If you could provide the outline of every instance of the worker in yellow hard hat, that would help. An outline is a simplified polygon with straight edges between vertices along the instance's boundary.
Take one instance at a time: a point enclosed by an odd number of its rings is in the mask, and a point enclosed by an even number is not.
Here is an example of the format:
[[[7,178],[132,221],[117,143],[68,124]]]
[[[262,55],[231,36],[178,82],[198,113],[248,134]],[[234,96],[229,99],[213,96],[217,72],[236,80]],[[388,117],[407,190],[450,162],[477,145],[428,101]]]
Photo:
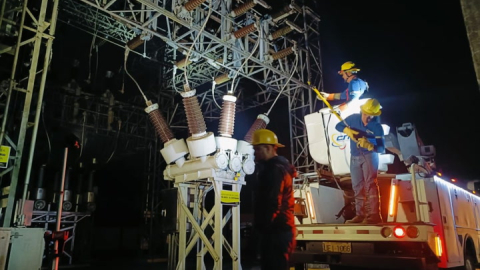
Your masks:
[[[357,73],[361,70],[355,66],[355,63],[349,61],[342,64],[340,71],[338,73],[348,85],[347,89],[340,93],[331,93],[321,92],[324,98],[330,101],[335,100],[343,100],[348,103],[353,100],[359,99],[366,90],[368,90],[368,84],[363,80],[357,77]]]
[[[253,133],[252,144],[255,150],[256,172],[256,182],[257,186],[254,196],[254,226],[260,237],[261,247],[261,270],[272,269],[279,269],[284,270],[289,269],[289,259],[295,247],[295,225],[293,212],[294,208],[293,179],[296,175],[295,167],[284,157],[277,154],[278,147],[284,147],[284,145],[280,144],[275,133],[267,129],[259,129]]]
[[[381,106],[377,99],[369,99],[360,107],[362,112],[345,117],[344,122],[339,122],[336,126],[337,130],[346,134],[350,139],[351,156],[350,163],[350,169],[352,186],[355,195],[356,215],[353,219],[346,221],[346,223],[368,223],[373,224],[383,222],[380,213],[379,193],[378,189],[377,176],[379,161],[378,153],[385,153],[385,145],[384,132],[378,118],[381,114]],[[366,196],[370,207],[367,213],[364,205]]]

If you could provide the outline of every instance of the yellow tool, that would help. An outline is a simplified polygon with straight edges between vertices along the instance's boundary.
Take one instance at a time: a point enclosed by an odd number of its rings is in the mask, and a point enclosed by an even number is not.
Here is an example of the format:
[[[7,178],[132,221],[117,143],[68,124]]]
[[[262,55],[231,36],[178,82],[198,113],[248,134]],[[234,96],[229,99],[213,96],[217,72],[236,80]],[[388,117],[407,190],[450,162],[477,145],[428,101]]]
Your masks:
[[[341,116],[335,111],[327,100],[321,95],[319,91],[315,86],[311,86],[311,84],[309,80],[308,83],[309,87],[310,85],[312,89],[312,90],[316,92],[317,96],[324,102],[334,115],[348,127],[350,127],[349,126]]]
[[[338,119],[343,122],[348,126],[338,113],[334,110],[328,101],[321,95],[319,91],[315,86],[311,86],[311,84],[309,80],[308,82],[309,87],[310,85],[312,89],[312,90],[316,92],[317,96],[321,99]]]

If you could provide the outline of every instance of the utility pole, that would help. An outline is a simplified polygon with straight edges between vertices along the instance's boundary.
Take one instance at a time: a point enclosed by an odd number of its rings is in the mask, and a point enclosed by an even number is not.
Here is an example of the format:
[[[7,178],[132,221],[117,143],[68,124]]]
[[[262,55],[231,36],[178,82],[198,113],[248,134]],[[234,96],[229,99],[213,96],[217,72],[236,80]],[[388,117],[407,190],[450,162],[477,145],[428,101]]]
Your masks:
[[[473,61],[477,79],[477,83],[480,91],[480,0],[460,0],[467,33],[470,45]]]

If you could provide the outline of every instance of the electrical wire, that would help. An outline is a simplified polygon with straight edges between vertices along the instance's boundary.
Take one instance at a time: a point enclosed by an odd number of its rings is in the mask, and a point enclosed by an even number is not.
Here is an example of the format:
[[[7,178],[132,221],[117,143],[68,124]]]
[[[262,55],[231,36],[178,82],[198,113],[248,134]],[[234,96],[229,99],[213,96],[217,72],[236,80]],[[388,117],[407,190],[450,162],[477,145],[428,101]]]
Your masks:
[[[181,93],[182,92],[177,89],[175,83],[176,85],[176,77],[175,79],[177,68],[174,64],[173,71],[172,82],[173,88],[177,93]]]
[[[43,103],[42,106],[42,120],[45,133],[46,134],[49,148],[48,156],[50,156],[51,150],[51,143],[48,132],[46,128],[44,116],[44,111],[45,103]]]
[[[209,7],[208,6],[209,10],[207,16],[205,17],[205,21],[200,30],[196,36],[190,47],[188,51],[184,62],[188,64],[188,60],[191,53],[192,49],[195,44],[197,40],[200,36],[206,26],[207,23],[213,10],[212,9],[212,4],[213,0],[210,0]],[[189,86],[187,72],[187,68],[185,65],[185,70],[184,72],[186,85]]]
[[[308,85],[312,87],[311,88],[317,95],[327,106],[336,117],[348,127],[350,127],[342,117],[337,113],[326,99],[319,91],[315,86],[311,86],[311,82],[309,81],[308,80]],[[354,141],[356,141],[355,139]]]
[[[214,90],[215,90],[216,83],[213,77],[212,78],[212,88],[211,90],[212,98],[216,106],[220,109],[221,109],[221,107],[217,102],[215,98]]]
[[[98,14],[98,10],[97,8],[95,16],[94,29],[94,34],[92,40],[91,47],[90,45],[89,60],[89,74],[87,79],[88,83],[90,83],[91,77],[91,62],[92,52],[95,42],[97,35],[97,24]]]
[[[330,148],[330,137],[328,132],[328,128],[332,115],[330,114],[327,121],[326,128],[324,128],[324,131],[327,144],[327,155],[329,164],[328,166],[332,173],[333,173],[332,164],[331,166],[332,162]],[[346,191],[342,189],[337,180],[335,177],[333,177],[335,182],[337,186],[344,194],[344,196],[348,196],[346,193]],[[323,113],[322,115],[322,123],[323,121]],[[349,164],[348,160],[347,163],[348,164]],[[345,157],[346,159],[346,154]]]
[[[118,144],[119,135],[120,135],[121,124],[119,122],[118,127],[117,136],[115,142],[114,148],[109,158],[106,162],[107,165],[113,156],[117,148]]]
[[[269,109],[267,113],[266,112],[267,117],[271,111],[279,98],[293,76],[297,70],[298,54],[296,54],[296,56],[294,64],[294,69],[292,73],[288,79],[284,84],[281,90],[274,101],[272,105]]]
[[[126,73],[134,82],[138,88],[138,89],[140,92],[146,103],[148,103],[148,101],[145,95],[140,86],[137,82],[130,74],[127,69],[127,61],[130,50],[130,49],[127,44],[125,47],[125,54],[124,65],[124,69]]]
[[[95,58],[96,64],[95,69],[94,82],[96,82],[97,81],[98,71],[99,54],[99,49],[97,44],[95,47],[96,55],[96,60]]]
[[[94,33],[94,35],[92,39],[92,42],[90,47],[89,58],[89,74],[87,80],[90,84],[91,80],[91,65],[92,51],[93,49],[96,36],[96,33]]]
[[[78,159],[77,157],[77,161],[79,161],[82,155],[84,146],[84,136],[85,128],[86,116],[86,112],[82,113],[84,114],[83,124],[82,131],[82,135],[80,147],[81,147],[80,149],[80,153]]]

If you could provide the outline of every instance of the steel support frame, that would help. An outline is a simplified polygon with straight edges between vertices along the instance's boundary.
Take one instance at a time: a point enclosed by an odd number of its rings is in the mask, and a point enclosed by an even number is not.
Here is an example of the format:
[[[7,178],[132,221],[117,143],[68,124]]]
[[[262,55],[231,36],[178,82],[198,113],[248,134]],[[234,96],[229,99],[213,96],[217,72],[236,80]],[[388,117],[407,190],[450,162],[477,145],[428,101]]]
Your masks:
[[[270,103],[277,95],[282,94],[289,98],[292,156],[292,161],[298,168],[308,170],[316,165],[309,157],[303,116],[313,110],[312,95],[305,83],[305,73],[308,80],[321,89],[321,67],[319,56],[318,20],[314,18],[311,22],[307,22],[308,13],[303,6],[303,16],[298,15],[294,18],[303,18],[304,41],[295,42],[286,38],[273,42],[266,39],[271,22],[255,20],[254,15],[238,20],[229,17],[226,6],[232,6],[229,0],[217,6],[209,18],[205,17],[205,11],[199,8],[182,18],[174,14],[175,7],[182,7],[180,2],[172,1],[172,7],[166,7],[165,2],[140,0],[141,9],[116,10],[112,8],[117,1],[104,2],[80,0],[84,5],[83,9],[75,7],[74,11],[85,15],[86,24],[82,24],[83,27],[92,27],[92,17],[94,17],[93,24],[96,33],[100,31],[106,35],[113,33],[118,34],[112,38],[122,42],[140,33],[158,37],[171,47],[167,52],[175,56],[178,51],[187,53],[193,42],[184,41],[184,37],[200,35],[191,53],[191,59],[196,57],[200,60],[185,71],[191,77],[190,84],[194,87],[210,82],[210,77],[230,72],[240,77],[248,78],[257,83],[262,90],[250,97],[237,107],[239,111]],[[22,153],[27,125],[39,51],[42,38],[47,38],[47,47],[52,44],[54,27],[50,26],[49,36],[43,33],[48,27],[45,23],[45,14],[41,11],[36,37],[22,42],[23,21],[27,10],[25,1],[18,44],[15,48],[17,57],[12,70],[16,69],[19,48],[28,42],[34,42],[34,54],[25,99],[24,110],[18,143],[14,144],[16,148],[16,160],[14,164],[11,191],[8,202],[8,208],[12,209]],[[291,60],[278,60],[266,61],[265,56],[292,46],[297,46],[298,64],[300,68],[300,77],[294,76],[287,82],[288,70],[293,70]],[[207,31],[200,32],[200,27],[205,19],[218,20],[219,17],[222,23],[220,37]],[[253,22],[259,24],[257,31],[239,39],[232,39],[231,32]],[[212,104],[214,98],[205,93],[203,104],[207,109],[205,113],[212,116],[219,109]],[[15,71],[13,71],[10,83],[9,98],[13,90],[18,90],[15,85]],[[227,56],[231,51],[235,57],[232,62],[217,62],[222,57]],[[261,44],[256,52],[250,53],[256,38]],[[56,8],[53,8],[52,25],[55,25]],[[280,93],[282,84],[287,84],[287,90]],[[48,68],[49,52],[43,65]],[[10,217],[7,210],[5,224],[10,222]],[[318,37],[313,42],[309,42],[313,34]],[[0,140],[6,135],[3,127]],[[224,87],[225,92],[231,86],[227,83]],[[209,7],[205,2],[201,8],[205,9]],[[263,74],[263,78],[257,78],[256,74]],[[176,84],[181,84],[181,80],[174,80]],[[161,20],[165,20],[166,24],[157,23]],[[215,67],[210,62],[217,61]],[[168,60],[180,60],[176,57]],[[239,63],[243,63],[243,67],[239,68]],[[185,74],[176,74],[177,78]],[[47,76],[42,74],[42,81]],[[167,26],[165,30],[160,27]],[[217,91],[223,89],[219,86]],[[46,9],[46,4],[41,6]],[[100,12],[102,17],[97,17]]]
[[[54,92],[48,99],[51,102],[50,105],[62,108],[59,118],[54,119],[65,125],[73,125],[84,130],[92,130],[94,133],[107,134],[119,132],[123,135],[145,141],[155,141],[155,132],[149,122],[148,114],[141,107],[117,101],[113,105],[101,98],[91,95],[82,94],[78,95],[63,94]],[[113,117],[121,119],[120,130],[117,122],[109,123],[109,111],[113,111]]]
[[[307,114],[314,112],[317,99],[315,93],[307,88],[299,88],[289,92],[288,102],[290,121],[291,157],[292,162],[300,173],[316,172],[317,168],[317,164],[309,154],[307,133],[304,118]],[[298,52],[303,55],[301,65],[305,67],[300,75],[302,80],[307,82],[321,90],[323,87],[323,78],[321,62],[320,46],[319,25],[320,21],[312,16],[310,21],[304,20],[304,29],[310,29],[310,31],[305,30],[303,39],[304,49]],[[307,13],[313,12],[304,6],[302,10],[304,17],[308,17]]]
[[[195,246],[197,253],[196,262],[196,269],[201,270],[207,270],[203,259],[208,252],[213,259],[214,263],[213,269],[217,270],[222,269],[223,255],[223,248],[225,248],[232,260],[232,270],[241,270],[240,229],[240,205],[232,205],[230,209],[224,214],[223,206],[225,206],[221,201],[221,193],[226,185],[230,186],[229,190],[240,192],[242,187],[245,183],[241,178],[237,182],[227,181],[223,179],[214,177],[206,179],[202,182],[190,182],[174,183],[178,190],[178,247],[172,246],[169,247],[178,250],[178,257],[176,269],[186,269],[187,265],[186,258]],[[215,200],[214,204],[209,212],[202,207],[200,197],[204,198],[203,193],[210,188],[213,189]],[[231,221],[232,236],[231,243],[224,236],[222,232],[224,228]],[[204,190],[200,193],[195,191],[195,197],[194,202],[189,202],[188,198],[190,189]],[[212,236],[208,236],[204,233],[209,225],[213,232]],[[187,224],[191,224],[191,234],[187,242]],[[175,254],[174,250],[169,250],[169,254]]]
[[[100,35],[108,37],[118,23],[124,24],[116,30],[121,37],[111,37],[119,42],[140,34],[162,39],[166,43],[165,52],[166,62],[174,63],[184,58],[189,54],[189,60],[193,62],[185,68],[167,67],[163,75],[170,80],[169,88],[163,90],[173,97],[177,91],[181,91],[186,82],[184,71],[191,89],[204,85],[210,86],[214,77],[227,73],[236,78],[226,83],[214,86],[214,90],[196,94],[200,98],[205,117],[211,119],[218,117],[219,111],[214,99],[220,104],[221,96],[233,87],[235,92],[238,80],[245,78],[255,82],[260,90],[253,95],[247,96],[241,91],[235,93],[239,98],[237,102],[237,112],[272,103],[279,96],[289,98],[292,156],[292,163],[303,171],[316,170],[316,163],[309,157],[305,126],[303,122],[304,115],[313,112],[316,100],[308,85],[309,81],[319,89],[322,89],[322,74],[321,69],[319,28],[320,18],[309,8],[304,6],[293,12],[287,19],[303,30],[303,37],[293,40],[287,35],[274,40],[267,39],[273,30],[286,26],[285,20],[276,21],[271,18],[258,18],[259,13],[253,9],[244,16],[234,18],[229,15],[232,7],[232,1],[213,1],[210,17],[206,17],[211,3],[206,1],[190,12],[186,12],[183,7],[186,1],[176,0],[169,1],[161,0],[157,1],[139,0],[132,5],[123,5],[121,0],[102,1],[84,0],[66,0],[75,4],[64,5],[66,9],[81,10],[87,23],[80,25]],[[289,47],[296,47],[297,67],[293,67],[294,56],[273,60],[271,55]],[[256,30],[243,37],[233,38],[231,33],[252,23],[257,23]],[[206,19],[221,24],[215,33],[201,29]],[[185,118],[179,117],[171,125],[180,126]],[[293,70],[298,72],[288,80]],[[258,48],[251,54],[258,40]],[[105,23],[114,20],[112,24]]]
[[[26,138],[27,128],[32,127],[32,133],[26,173],[24,183],[22,201],[25,201],[27,193],[36,140],[43,97],[48,68],[51,60],[51,54],[58,12],[58,0],[51,1],[45,0],[41,1],[39,10],[36,18],[28,6],[28,0],[24,0],[21,10],[22,12],[20,24],[13,22],[7,22],[18,27],[18,37],[16,46],[10,48],[14,51],[14,60],[11,73],[8,94],[2,121],[2,126],[0,136],[0,144],[3,144],[3,139],[7,137],[6,124],[8,120],[11,98],[14,91],[18,91],[24,94],[23,98],[24,102],[21,122],[19,128],[18,140],[10,145],[15,149],[15,155],[12,169],[10,189],[7,204],[4,215],[3,227],[11,227],[12,219],[22,158]],[[18,86],[17,67],[20,50],[24,48],[26,44],[33,44],[33,48],[28,79],[28,83],[26,89],[22,89]],[[34,93],[38,94],[37,99],[35,118],[33,122],[29,122],[29,118],[32,100]],[[38,71],[39,60],[42,55],[41,50],[42,45],[45,45],[45,49],[42,69]],[[35,28],[25,25],[25,19],[27,14],[37,27]],[[24,30],[34,33],[32,38],[25,39]],[[39,86],[35,85],[37,72],[41,77]],[[5,19],[3,15],[7,13],[2,9],[2,17],[0,19],[5,25]],[[23,220],[21,215],[15,221],[22,225]],[[5,0],[1,7],[5,6],[6,0]]]
[[[247,79],[258,85],[259,91],[249,96],[240,91],[233,93],[239,97],[237,104],[237,112],[272,103],[278,96],[288,98],[289,119],[291,140],[292,162],[302,172],[308,172],[316,169],[316,164],[309,155],[303,116],[314,111],[316,100],[307,82],[322,90],[322,79],[318,25],[320,21],[313,11],[305,7],[288,18],[303,30],[303,36],[292,39],[287,35],[274,40],[267,39],[272,29],[278,29],[284,26],[285,20],[274,22],[270,19],[258,19],[258,12],[253,10],[245,15],[235,19],[229,16],[232,4],[231,0],[213,2],[211,14],[209,0],[189,13],[181,9],[185,1],[176,0],[168,1],[151,1],[147,0],[129,1],[134,5],[123,6],[117,4],[125,2],[120,0],[101,1],[79,0],[65,0],[61,9],[70,14],[80,14],[72,25],[123,47],[127,41],[138,35],[160,39],[166,44],[163,62],[176,63],[188,54],[192,63],[184,69],[173,67],[165,67],[164,80],[170,80],[166,88],[159,92],[163,97],[173,99],[177,92],[182,90],[187,78],[191,88],[200,88],[205,85],[211,86],[213,78],[226,73],[236,78],[197,95],[201,101],[203,111],[206,118],[213,118],[218,116],[219,109],[214,102],[230,89],[237,90],[236,85],[240,79]],[[222,183],[214,179],[209,180],[210,185],[216,183],[215,206],[211,213],[200,212],[200,222],[196,221],[185,203],[189,183],[178,183],[180,200],[179,223],[178,269],[185,268],[185,259],[188,252],[186,229],[187,220],[191,221],[197,235],[197,269],[204,269],[203,257],[208,251],[214,258],[218,256],[222,259],[222,246],[229,247],[220,231],[231,212],[233,233],[231,257],[236,258],[233,269],[240,269],[240,231],[239,206],[235,207],[223,217],[222,207],[219,202]],[[233,38],[231,33],[252,23],[258,24],[256,30],[243,37]],[[294,48],[295,57],[273,59],[272,55],[290,47]],[[205,20],[220,22],[220,26],[216,33],[201,28]],[[213,246],[202,231],[206,228],[207,224],[214,225]],[[185,119],[172,121],[179,108],[172,106],[173,111],[168,118],[172,126],[180,126]],[[215,269],[222,269],[218,259],[215,263]],[[147,52],[135,52],[151,59]],[[240,191],[241,185],[232,187]],[[208,219],[212,214],[215,220]]]
[[[222,1],[221,5],[214,5],[214,9],[209,19],[215,21],[219,20],[228,25],[219,29],[220,33],[215,35],[206,30],[201,32],[190,55],[190,60],[194,61],[192,66],[203,64],[206,68],[197,68],[187,69],[188,75],[193,77],[190,83],[192,88],[207,82],[211,82],[212,74],[220,75],[226,71],[230,72],[236,72],[243,61],[250,56],[253,45],[261,36],[260,43],[264,44],[258,48],[256,53],[249,58],[250,62],[244,65],[237,76],[246,77],[264,70],[267,79],[259,81],[262,85],[268,85],[269,72],[278,76],[286,76],[283,67],[275,61],[266,61],[265,55],[272,52],[279,51],[294,44],[291,40],[281,38],[281,42],[267,40],[270,20],[264,20],[260,22],[262,26],[248,36],[237,39],[231,37],[231,32],[255,21],[253,18],[237,20],[229,16],[229,12],[224,11],[223,5],[230,6],[232,1]],[[167,53],[174,57],[182,53],[187,54],[193,42],[185,39],[189,37],[194,37],[199,33],[205,18],[204,9],[208,9],[208,1],[202,4],[202,9],[198,8],[191,12],[188,20],[176,15],[174,11],[162,1],[155,3],[145,0],[139,0],[143,7],[134,10],[114,9],[115,5],[86,0],[78,0],[92,8],[97,9],[115,19],[128,25],[132,32],[148,33],[165,41],[169,46]],[[142,14],[152,14],[159,22],[154,30],[149,23],[153,21],[141,21]],[[232,62],[224,60],[219,62],[217,60],[227,56],[230,51],[237,56]],[[184,74],[177,74],[176,84],[179,89],[183,84],[183,79],[179,80]],[[173,1],[172,5],[177,9],[182,7],[181,1]],[[307,84],[294,77],[292,81],[303,86]],[[209,74],[196,79],[195,74]],[[137,14],[137,16],[122,16],[118,14]],[[177,61],[185,56],[181,56],[169,61]],[[90,27],[90,31],[94,30],[89,23],[83,27]],[[109,29],[105,29],[104,36],[108,36]],[[90,17],[90,22],[99,20]],[[101,31],[99,23],[96,31]],[[92,15],[96,12],[83,12]],[[215,65],[205,63],[214,61]],[[218,71],[219,66],[225,71]],[[194,18],[200,18],[196,22]],[[249,79],[256,79],[251,77]]]

